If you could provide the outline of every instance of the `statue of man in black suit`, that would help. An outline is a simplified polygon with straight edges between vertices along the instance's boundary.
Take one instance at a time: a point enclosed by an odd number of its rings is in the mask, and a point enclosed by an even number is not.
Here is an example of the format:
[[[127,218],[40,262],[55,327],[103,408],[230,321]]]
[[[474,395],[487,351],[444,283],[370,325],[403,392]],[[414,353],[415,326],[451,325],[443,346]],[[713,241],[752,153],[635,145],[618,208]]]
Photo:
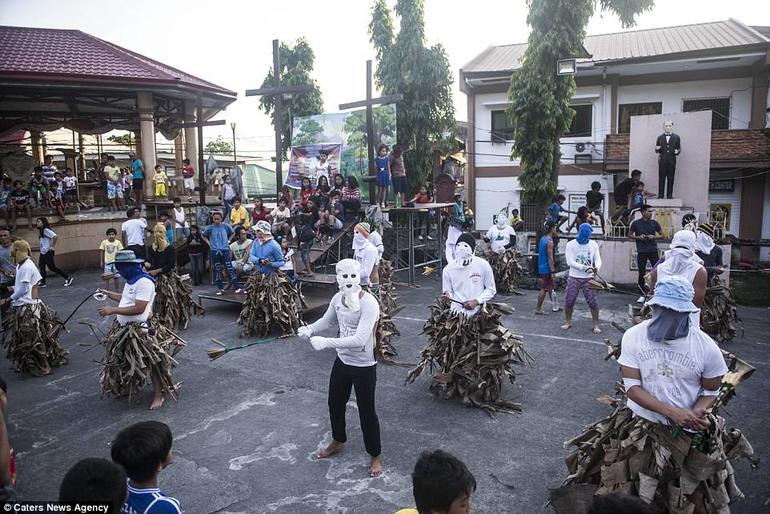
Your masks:
[[[673,121],[666,121],[664,124],[664,133],[657,137],[655,150],[659,155],[659,171],[658,198],[666,198],[671,199],[673,195],[673,187],[676,165],[676,157],[681,153],[681,143],[680,138],[677,134],[673,133]]]

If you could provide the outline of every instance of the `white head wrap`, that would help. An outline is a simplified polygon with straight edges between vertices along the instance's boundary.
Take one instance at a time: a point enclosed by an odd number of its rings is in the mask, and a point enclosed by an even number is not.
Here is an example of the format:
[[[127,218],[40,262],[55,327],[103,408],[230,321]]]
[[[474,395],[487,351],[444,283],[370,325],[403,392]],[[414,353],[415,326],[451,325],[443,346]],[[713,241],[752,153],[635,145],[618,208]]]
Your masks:
[[[345,304],[351,311],[356,312],[360,309],[360,295],[361,289],[360,285],[361,277],[361,266],[356,260],[350,259],[342,259],[337,263],[335,268],[338,287],[344,298]]]

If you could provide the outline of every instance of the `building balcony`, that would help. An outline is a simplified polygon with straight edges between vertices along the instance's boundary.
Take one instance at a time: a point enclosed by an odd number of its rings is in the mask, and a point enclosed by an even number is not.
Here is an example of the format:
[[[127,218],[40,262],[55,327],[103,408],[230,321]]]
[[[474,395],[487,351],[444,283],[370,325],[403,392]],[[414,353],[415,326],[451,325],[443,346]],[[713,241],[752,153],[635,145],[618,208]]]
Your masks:
[[[770,129],[742,129],[738,130],[713,130],[711,144],[711,168],[732,168],[736,166],[741,166],[751,168],[759,168],[770,167]],[[610,134],[606,136],[605,147],[605,166],[608,171],[628,169],[630,140],[630,134]]]

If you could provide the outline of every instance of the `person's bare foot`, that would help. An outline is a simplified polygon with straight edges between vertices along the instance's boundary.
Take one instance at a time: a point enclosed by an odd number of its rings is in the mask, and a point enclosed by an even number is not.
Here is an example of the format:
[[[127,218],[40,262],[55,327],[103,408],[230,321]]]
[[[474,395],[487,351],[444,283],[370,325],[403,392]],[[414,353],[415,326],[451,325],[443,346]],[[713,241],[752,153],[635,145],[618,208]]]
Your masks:
[[[381,457],[377,456],[378,457],[372,457],[370,465],[368,472],[370,477],[377,477],[381,475],[383,471]]]
[[[165,400],[163,396],[159,396],[161,397],[155,397],[149,407],[149,410],[156,410],[160,408],[161,408],[164,403]]]
[[[561,326],[562,331],[563,330],[569,330],[572,326],[572,324],[570,323],[566,323]]]
[[[594,334],[598,334],[602,333],[602,331],[598,326],[594,326],[593,328],[593,332]]]
[[[317,459],[323,459],[327,458],[341,450],[344,446],[344,443],[339,442],[334,439],[327,447],[319,451],[318,451],[316,455]]]
[[[542,310],[535,310],[534,313],[536,315],[543,315],[546,313]]]

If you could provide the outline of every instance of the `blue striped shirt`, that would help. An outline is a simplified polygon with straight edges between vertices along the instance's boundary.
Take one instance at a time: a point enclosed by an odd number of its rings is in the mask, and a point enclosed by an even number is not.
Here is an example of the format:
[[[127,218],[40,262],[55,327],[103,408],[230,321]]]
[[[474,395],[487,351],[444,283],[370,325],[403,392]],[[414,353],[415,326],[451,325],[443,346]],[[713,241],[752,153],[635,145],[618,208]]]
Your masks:
[[[183,511],[178,500],[167,496],[157,488],[141,489],[133,487],[129,480],[128,487],[128,498],[121,511],[122,514],[183,514]]]

